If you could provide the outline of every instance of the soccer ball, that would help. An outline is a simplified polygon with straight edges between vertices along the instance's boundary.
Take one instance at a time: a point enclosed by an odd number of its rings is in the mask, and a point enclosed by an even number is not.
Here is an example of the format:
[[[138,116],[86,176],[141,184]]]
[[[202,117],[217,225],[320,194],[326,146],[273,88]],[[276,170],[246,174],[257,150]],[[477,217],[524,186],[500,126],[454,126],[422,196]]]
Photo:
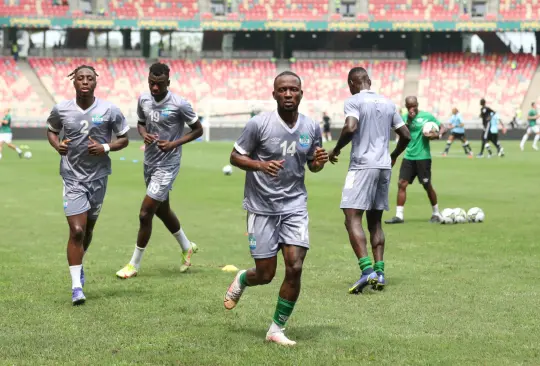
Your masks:
[[[423,125],[423,129],[422,130],[424,135],[426,136],[433,132],[439,133],[439,127],[436,123],[432,122],[427,122]]]
[[[468,222],[467,214],[464,209],[459,208],[455,208],[454,211],[454,222],[457,223],[464,223]]]
[[[449,208],[445,208],[441,213],[442,219],[441,224],[454,224],[455,222],[455,214],[454,209]]]
[[[472,207],[474,208],[469,209],[467,213],[468,220],[471,222],[476,223],[483,222],[485,218],[485,215],[482,209],[477,207]]]
[[[30,159],[32,158],[32,153],[30,151],[25,151],[27,152],[24,152],[23,156],[25,157],[23,158]]]
[[[231,165],[227,165],[222,168],[222,171],[224,175],[228,176],[232,174],[233,170]]]

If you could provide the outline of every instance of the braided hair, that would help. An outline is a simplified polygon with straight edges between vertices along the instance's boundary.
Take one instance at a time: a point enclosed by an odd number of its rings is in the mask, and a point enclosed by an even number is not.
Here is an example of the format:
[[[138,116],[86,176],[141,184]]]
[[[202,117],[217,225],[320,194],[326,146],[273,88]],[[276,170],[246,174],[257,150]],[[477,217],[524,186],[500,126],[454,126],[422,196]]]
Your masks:
[[[79,71],[82,69],[88,69],[92,71],[96,77],[99,76],[94,68],[94,67],[87,65],[80,65],[71,72],[67,77],[71,79],[69,80],[73,80],[78,71]]]

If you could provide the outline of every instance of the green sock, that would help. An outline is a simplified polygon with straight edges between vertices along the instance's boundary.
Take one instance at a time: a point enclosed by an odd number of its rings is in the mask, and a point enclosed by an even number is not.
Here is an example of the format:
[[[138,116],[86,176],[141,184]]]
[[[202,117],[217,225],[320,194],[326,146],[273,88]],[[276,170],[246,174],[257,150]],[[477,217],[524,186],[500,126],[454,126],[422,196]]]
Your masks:
[[[384,261],[377,261],[376,263],[375,261],[374,268],[373,266],[375,272],[380,272],[384,273]]]
[[[293,311],[296,302],[289,301],[278,297],[278,300],[273,320],[276,324],[280,326],[284,326]]]
[[[364,270],[369,268],[373,268],[371,260],[369,257],[363,257],[358,260],[358,264],[359,264],[361,271],[365,271]]]
[[[249,286],[248,282],[247,281],[247,270],[240,275],[239,281],[241,285],[241,286],[245,287]]]

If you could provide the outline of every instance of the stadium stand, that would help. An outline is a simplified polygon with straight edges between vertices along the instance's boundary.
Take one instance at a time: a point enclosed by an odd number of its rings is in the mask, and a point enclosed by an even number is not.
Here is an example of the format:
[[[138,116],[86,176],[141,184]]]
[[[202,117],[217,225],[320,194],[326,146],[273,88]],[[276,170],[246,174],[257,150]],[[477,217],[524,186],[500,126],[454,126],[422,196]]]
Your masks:
[[[198,16],[199,10],[198,0],[185,0],[181,1],[167,0],[113,0],[109,2],[109,11],[113,17],[124,18],[152,18],[189,19],[193,19]]]
[[[418,94],[420,105],[431,110],[441,118],[445,117],[450,115],[452,107],[457,106],[465,119],[477,118],[479,113],[479,102],[481,98],[486,98],[488,105],[500,113],[502,118],[507,121],[512,117],[513,111],[520,107],[538,65],[538,58],[528,55],[492,55],[483,57],[478,55],[466,55],[458,53],[446,53],[444,54],[434,54],[422,63],[421,75]]]
[[[12,113],[15,117],[22,116],[35,116],[33,117],[43,116],[45,112],[44,104],[32,87],[29,81],[20,70],[12,58],[0,58],[0,88],[2,91],[0,98],[0,104],[4,107],[8,107],[12,109]]]
[[[264,20],[268,19],[275,20],[289,19],[308,20],[324,20],[328,14],[328,0],[242,0],[239,6],[239,12],[243,15],[246,20]]]
[[[0,16],[64,16],[68,14],[69,9],[69,5],[57,5],[53,4],[53,1],[43,0],[5,0],[0,3]]]
[[[499,6],[499,13],[502,18],[506,20],[536,20],[540,19],[540,9],[538,0],[501,0]]]
[[[452,20],[458,17],[460,12],[458,0],[423,0],[419,1],[405,0],[369,0],[369,12],[374,20],[387,20],[400,21],[423,20]]]

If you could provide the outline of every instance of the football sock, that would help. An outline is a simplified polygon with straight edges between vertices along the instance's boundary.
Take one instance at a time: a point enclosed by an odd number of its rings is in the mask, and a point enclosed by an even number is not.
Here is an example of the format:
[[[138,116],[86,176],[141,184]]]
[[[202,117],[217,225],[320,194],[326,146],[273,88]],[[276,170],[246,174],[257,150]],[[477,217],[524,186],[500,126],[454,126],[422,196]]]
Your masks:
[[[134,266],[135,268],[139,269],[141,260],[144,253],[145,248],[141,248],[137,246],[136,245],[131,261],[130,259],[130,264]]]
[[[382,273],[384,273],[384,261],[376,261],[373,268],[376,273],[377,271],[377,274]]]
[[[18,154],[19,154],[23,151],[18,147],[16,147],[15,149]]]
[[[486,144],[485,147],[489,155],[492,155],[492,151],[490,145],[488,144]]]
[[[247,281],[247,270],[240,275],[239,282],[242,287],[246,287],[250,286],[248,282]]]
[[[462,144],[462,146],[466,154],[469,154],[471,150],[468,140],[466,143]]]
[[[538,142],[540,138],[540,134],[536,134],[534,139],[533,142],[533,146],[535,146],[536,147]]]
[[[439,215],[439,211],[438,204],[436,204],[432,206],[432,214],[435,215]]]
[[[273,315],[273,320],[276,325],[283,327],[292,313],[296,302],[286,300],[278,296],[278,300],[274,316]]]
[[[364,273],[364,271],[370,272],[373,271],[373,267],[371,259],[368,257],[363,257],[357,260],[362,273]]]
[[[180,245],[182,249],[182,251],[188,251],[191,247],[191,243],[186,236],[182,228],[178,231],[178,232],[173,234],[177,241]]]
[[[81,275],[81,271],[82,265],[76,265],[72,266],[69,266],[69,269],[72,281],[72,289],[77,288],[82,288],[82,285],[80,279]]]
[[[397,206],[396,209],[396,217],[400,218],[402,221],[404,217],[404,206]]]
[[[0,159],[2,159],[2,154],[0,152]]]
[[[444,152],[444,153],[448,153],[452,143],[449,141],[447,141],[446,146]]]

